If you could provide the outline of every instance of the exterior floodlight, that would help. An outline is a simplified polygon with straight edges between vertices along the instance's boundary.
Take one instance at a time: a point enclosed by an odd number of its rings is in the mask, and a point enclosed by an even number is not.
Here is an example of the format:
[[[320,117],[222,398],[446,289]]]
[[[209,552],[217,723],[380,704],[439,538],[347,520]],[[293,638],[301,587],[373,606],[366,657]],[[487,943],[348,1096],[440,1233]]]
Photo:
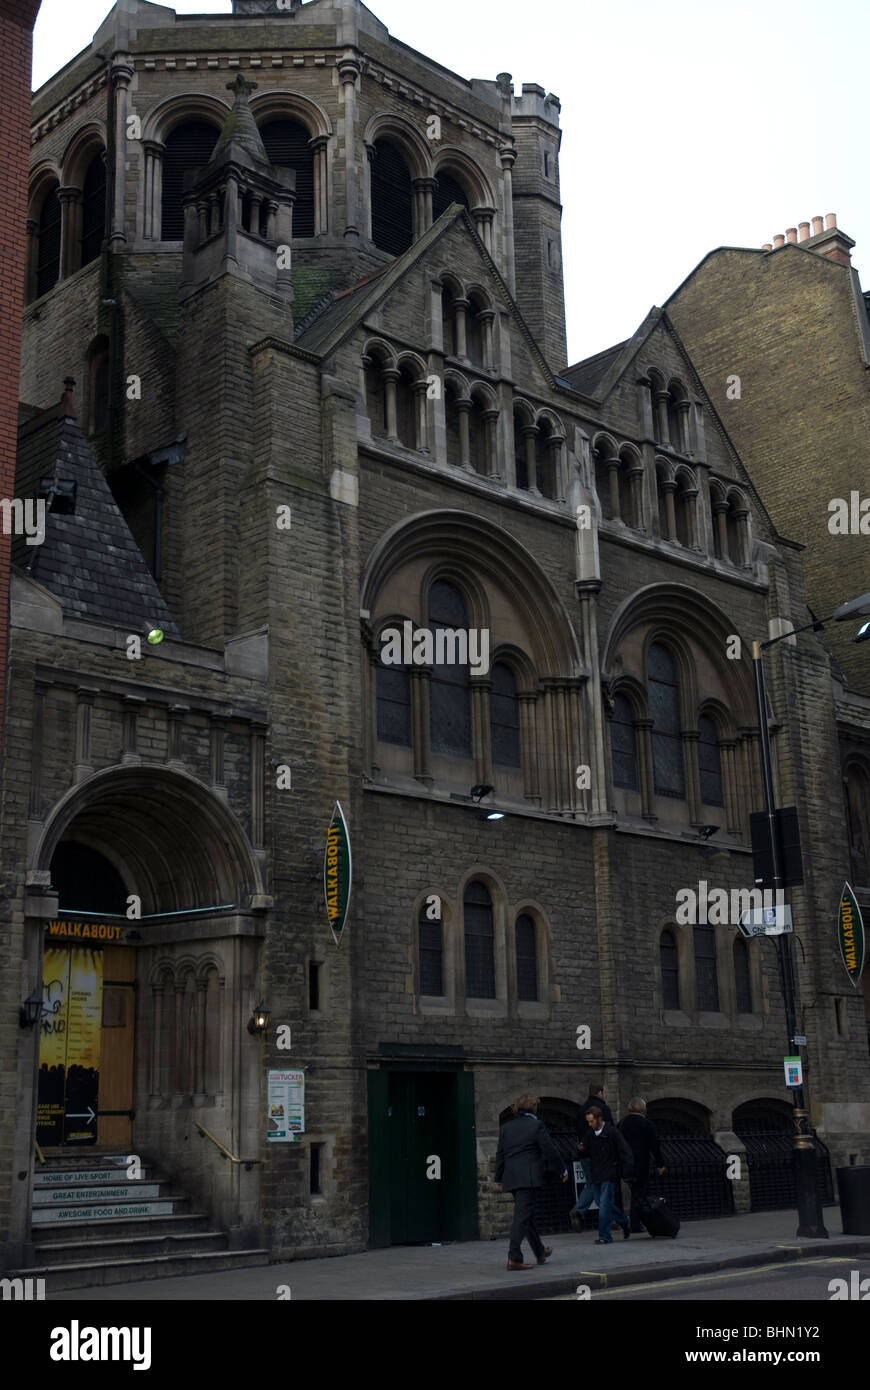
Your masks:
[[[853,640],[854,642],[859,643],[870,639],[870,620],[861,626]]]
[[[147,635],[147,642],[152,645],[157,645],[163,642],[165,633],[160,627],[148,625],[146,629]]]
[[[496,811],[491,811],[486,814],[486,821],[498,821],[505,818],[503,813]]]
[[[870,592],[865,594],[840,606],[832,615],[833,620],[840,622],[859,617],[870,617]]]

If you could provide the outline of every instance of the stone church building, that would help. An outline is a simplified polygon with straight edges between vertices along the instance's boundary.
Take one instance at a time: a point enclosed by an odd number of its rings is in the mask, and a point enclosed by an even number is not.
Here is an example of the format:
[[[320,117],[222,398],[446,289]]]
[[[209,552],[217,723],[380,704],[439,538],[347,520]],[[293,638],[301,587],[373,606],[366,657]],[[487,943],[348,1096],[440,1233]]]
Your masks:
[[[653,309],[628,343],[573,367],[567,364],[560,218],[560,100],[535,83],[461,78],[395,39],[360,0],[236,1],[234,16],[183,16],[144,0],[120,0],[86,49],[34,96],[17,496],[44,505],[44,539],[15,537],[0,919],[6,974],[43,1017],[15,1030],[3,1062],[0,1215],[7,1267],[47,1270],[55,1288],[215,1266],[486,1236],[505,1231],[510,1204],[492,1185],[499,1120],[517,1092],[533,1089],[567,1158],[577,1106],[595,1077],[618,1113],[640,1092],[666,1141],[672,1187],[687,1217],[790,1205],[790,1117],[782,1060],[789,1047],[774,942],[743,939],[735,923],[678,920],[680,891],[753,886],[749,815],[763,805],[750,643],[807,621],[799,546],[776,530],[668,314]],[[833,914],[849,861],[828,655],[813,633],[779,644],[766,658],[779,805],[799,807],[805,883],[792,891],[809,1100],[826,1196],[837,1164],[870,1161],[870,1091],[861,1002],[839,962]],[[324,903],[324,851],[336,801],[346,817],[354,874],[346,924],[337,944]],[[544,1194],[546,1229],[565,1229],[573,1184]],[[486,659],[450,660],[457,631]],[[400,660],[385,660],[390,630],[408,635]],[[726,1179],[726,1156],[741,1157],[740,1178]]]

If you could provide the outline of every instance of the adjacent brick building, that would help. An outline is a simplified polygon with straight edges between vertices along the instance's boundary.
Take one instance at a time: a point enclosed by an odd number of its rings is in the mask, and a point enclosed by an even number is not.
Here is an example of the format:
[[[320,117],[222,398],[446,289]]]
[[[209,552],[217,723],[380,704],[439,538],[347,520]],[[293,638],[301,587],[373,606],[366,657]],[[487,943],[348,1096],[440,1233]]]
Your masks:
[[[228,1239],[217,1259],[282,1258],[503,1231],[508,1210],[491,1183],[499,1117],[517,1092],[532,1087],[569,1158],[576,1105],[595,1076],[617,1110],[641,1091],[666,1137],[687,1216],[787,1200],[789,1110],[781,1063],[786,1026],[770,942],[744,942],[733,924],[682,923],[675,910],[681,888],[751,886],[748,816],[761,797],[748,639],[775,623],[796,624],[805,611],[799,548],[773,524],[669,316],[653,312],[628,344],[567,368],[558,196],[559,100],[506,74],[468,82],[400,44],[357,0],[278,7],[248,0],[231,17],[183,17],[144,2],[108,16],[90,48],[35,96],[20,483],[53,474],[76,505],[52,518],[39,562],[20,557],[13,609],[13,741],[2,862],[20,866],[3,912],[29,989],[39,982],[44,937],[56,972],[98,933],[89,979],[104,981],[99,1064],[85,1069],[96,1116],[51,1097],[62,1074],[22,1029],[15,1065],[23,1107],[9,1157],[23,1173],[8,1220],[11,1260],[52,1267],[52,1244],[82,1217],[72,1192],[50,1213],[31,1156],[35,1108],[51,1166],[128,1150],[174,1182]],[[846,872],[841,788],[829,778],[837,741],[827,653],[811,635],[769,659],[780,801],[800,803],[808,872],[796,917],[817,923]],[[847,1041],[862,1025],[830,941],[812,928],[801,967],[814,1120],[832,1161],[865,1160],[870,1098],[866,1059]],[[339,947],[327,923],[322,876],[326,832],[337,800],[346,814],[355,860],[350,915]],[[389,632],[480,636],[486,660],[455,663],[444,650],[386,660]],[[306,1127],[293,1144],[268,1141],[285,1119],[266,1072],[305,1070]],[[85,1282],[111,1263],[99,1237],[112,1208],[93,1197],[89,1262],[62,1277]],[[144,1252],[129,1190],[119,1191],[134,1258],[177,1269],[163,1245]],[[162,1241],[170,1219],[156,1181],[142,1217]],[[565,1225],[566,1191],[547,1194],[549,1227]],[[95,214],[101,167],[111,178],[101,239]],[[265,1036],[245,1027],[260,1002],[272,1012]],[[736,1184],[725,1180],[726,1153],[748,1159]],[[119,540],[122,517],[143,563]]]

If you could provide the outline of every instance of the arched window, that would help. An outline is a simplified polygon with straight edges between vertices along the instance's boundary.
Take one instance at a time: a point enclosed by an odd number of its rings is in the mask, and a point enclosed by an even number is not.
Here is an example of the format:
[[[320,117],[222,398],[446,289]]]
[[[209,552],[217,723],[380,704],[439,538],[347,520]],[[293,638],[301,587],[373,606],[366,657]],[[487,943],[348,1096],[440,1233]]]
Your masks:
[[[419,994],[438,997],[444,995],[443,982],[442,949],[442,924],[440,920],[430,920],[428,904],[424,901],[420,909],[418,920],[419,946]]]
[[[84,267],[100,255],[105,233],[106,209],[106,170],[104,154],[101,150],[92,160],[85,175],[82,193],[82,228],[80,264]]]
[[[638,776],[636,734],[634,726],[634,712],[630,702],[624,694],[618,692],[614,698],[611,726],[611,744],[614,786],[631,790],[638,790]]]
[[[53,184],[43,200],[38,221],[38,250],[36,280],[36,296],[39,297],[49,292],[58,281],[60,273],[61,225],[62,216],[61,205],[58,195],[58,184]]]
[[[433,753],[466,759],[472,758],[471,703],[468,665],[434,663],[432,668],[429,693],[430,715],[430,740]],[[437,645],[437,632],[447,629],[467,630],[468,624],[465,603],[459,591],[449,582],[435,581],[429,591],[429,626]]]
[[[515,930],[517,980],[517,998],[521,1001],[536,1001],[538,997],[537,968],[536,931],[534,920],[528,914],[522,914],[516,919]]]
[[[403,156],[389,140],[380,140],[375,143],[371,175],[372,239],[377,247],[397,258],[412,245],[414,234],[414,221],[413,217],[414,191],[411,175]]]
[[[376,669],[377,736],[380,741],[407,748],[411,747],[411,706],[410,677],[406,668],[395,666],[386,666],[379,663]]]
[[[436,178],[436,185],[433,191],[433,220],[437,220],[448,208],[452,203],[457,203],[466,208],[469,208],[469,200],[464,190],[457,180],[450,174],[442,171]]]
[[[211,158],[220,132],[215,126],[202,121],[189,121],[178,126],[167,136],[163,158],[162,185],[162,219],[161,238],[166,241],[182,241],[184,234],[184,218],[183,199],[185,191],[185,173],[205,167]]]
[[[315,232],[314,187],[314,156],[310,146],[310,134],[301,122],[289,119],[276,119],[265,122],[260,132],[269,159],[273,166],[293,169],[296,174],[296,199],[293,211],[293,237],[313,237]]]
[[[494,764],[517,768],[521,767],[521,754],[519,704],[514,673],[508,665],[497,661],[493,666],[491,674],[490,718],[492,758]]]
[[[443,348],[445,356],[456,356],[455,316],[454,295],[452,289],[445,285],[442,289],[442,320]]]
[[[718,743],[718,732],[714,721],[708,716],[701,716],[698,721],[699,737],[698,755],[699,759],[701,801],[708,805],[724,806],[724,799],[720,749]]]
[[[733,946],[733,963],[734,969],[736,1005],[738,1013],[753,1013],[750,965],[748,943],[743,937],[739,936],[734,939]]]
[[[376,436],[385,436],[387,432],[387,419],[385,383],[383,374],[384,364],[375,357],[369,357],[365,364],[366,399],[372,434]]]
[[[402,365],[396,387],[397,438],[405,446],[412,449],[418,447],[416,408],[413,386],[414,379],[408,365]]]
[[[478,881],[472,881],[466,888],[464,900],[464,923],[466,978],[466,996],[470,998],[496,998],[495,981],[494,937],[493,911],[491,897],[485,885]]]
[[[525,423],[519,415],[514,415],[514,442],[517,489],[528,490],[529,486],[528,470],[527,466],[525,434],[524,435]]]
[[[719,998],[716,941],[715,927],[707,924],[693,927],[693,939],[695,962],[697,1009],[702,1012],[719,1012]]]
[[[680,1010],[679,966],[677,945],[673,932],[668,929],[661,933],[659,947],[663,1008],[667,1010]]]
[[[655,793],[659,795],[679,799],[685,799],[685,780],[680,721],[680,699],[676,663],[670,651],[658,642],[649,647],[647,668],[650,714],[653,720],[652,741]]]

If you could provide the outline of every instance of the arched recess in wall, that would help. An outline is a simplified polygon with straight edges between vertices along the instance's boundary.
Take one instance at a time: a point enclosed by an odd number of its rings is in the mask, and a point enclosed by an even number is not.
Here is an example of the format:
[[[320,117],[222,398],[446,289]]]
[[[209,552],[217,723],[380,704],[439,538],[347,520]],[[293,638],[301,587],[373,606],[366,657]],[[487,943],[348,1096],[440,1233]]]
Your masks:
[[[29,302],[49,292],[59,280],[61,269],[61,242],[62,210],[59,196],[60,172],[54,164],[47,164],[35,171],[31,178],[27,224],[28,242],[26,298]]]
[[[195,909],[235,906],[244,911],[254,895],[263,893],[261,874],[248,839],[232,812],[213,792],[187,773],[139,765],[100,771],[65,794],[48,815],[31,864],[34,871],[49,871],[59,844],[83,846],[109,860],[128,889],[140,897],[142,916]]]
[[[270,161],[276,167],[292,168],[296,174],[296,200],[293,212],[293,237],[307,238],[325,234],[329,229],[328,150],[333,130],[329,116],[319,104],[298,94],[277,90],[262,94],[252,100],[251,107]]]
[[[441,146],[434,157],[432,171],[434,179],[431,215],[434,222],[455,202],[467,210],[478,234],[491,255],[493,248],[493,231],[496,203],[492,186],[477,163],[464,151],[455,147]]]
[[[426,227],[425,202],[427,197],[431,200],[431,165],[429,152],[421,134],[412,124],[396,116],[382,113],[370,120],[365,136],[369,167],[369,206],[371,219],[370,234],[374,245],[394,257],[404,253]]]

